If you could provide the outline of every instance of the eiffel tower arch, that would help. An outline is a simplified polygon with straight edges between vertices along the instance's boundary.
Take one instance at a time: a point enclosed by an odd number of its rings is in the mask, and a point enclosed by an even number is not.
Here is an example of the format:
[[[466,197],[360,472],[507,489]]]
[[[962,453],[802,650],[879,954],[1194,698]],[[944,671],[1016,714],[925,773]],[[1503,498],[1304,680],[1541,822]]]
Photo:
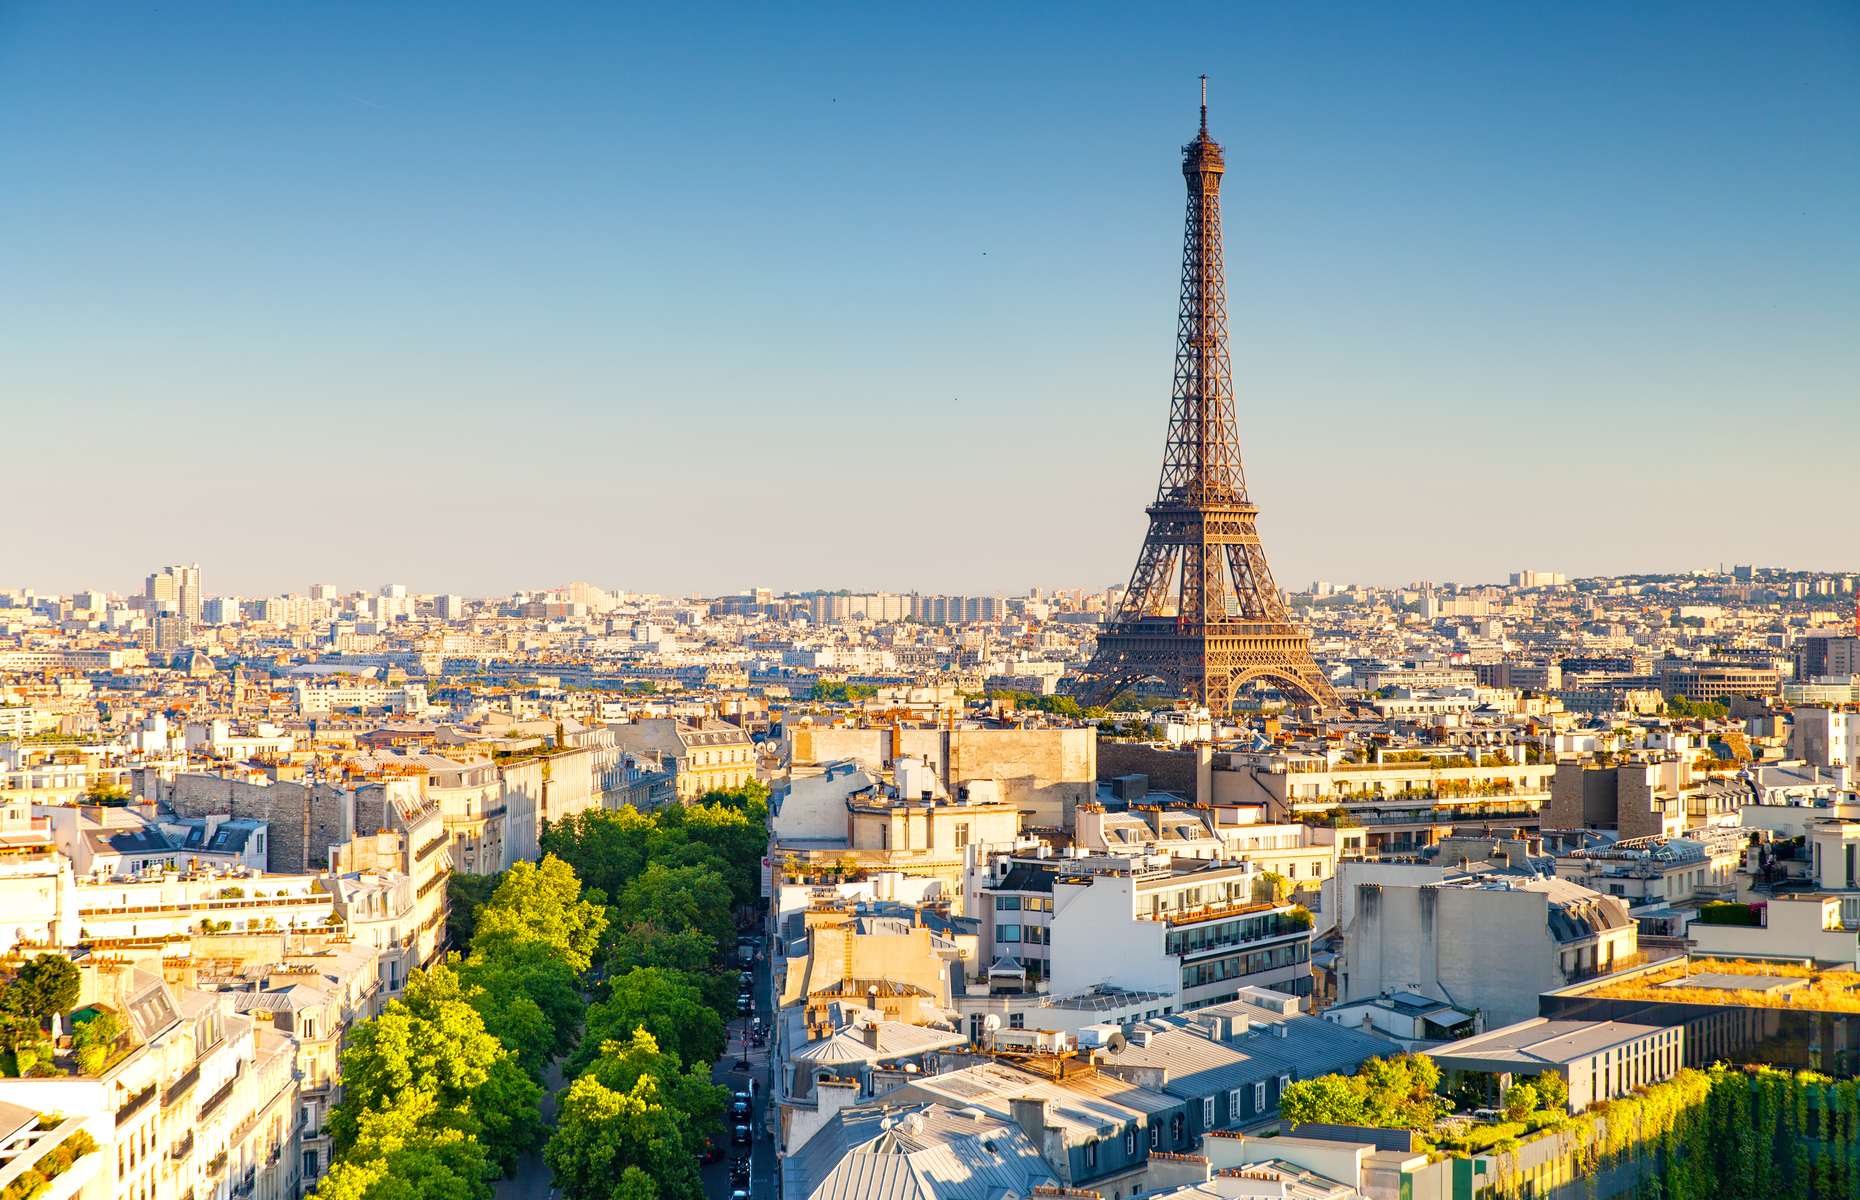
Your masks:
[[[1101,633],[1093,659],[1074,681],[1073,692],[1086,703],[1104,703],[1129,686],[1152,680],[1219,713],[1227,712],[1243,687],[1267,685],[1303,703],[1319,707],[1340,707],[1336,691],[1312,658],[1308,633],[1294,624],[1268,565],[1257,529],[1258,510],[1248,496],[1238,437],[1230,357],[1220,207],[1224,154],[1207,130],[1206,79],[1203,75],[1200,134],[1183,148],[1182,171],[1187,187],[1180,304],[1170,418],[1156,500],[1148,508],[1149,528],[1119,609]]]

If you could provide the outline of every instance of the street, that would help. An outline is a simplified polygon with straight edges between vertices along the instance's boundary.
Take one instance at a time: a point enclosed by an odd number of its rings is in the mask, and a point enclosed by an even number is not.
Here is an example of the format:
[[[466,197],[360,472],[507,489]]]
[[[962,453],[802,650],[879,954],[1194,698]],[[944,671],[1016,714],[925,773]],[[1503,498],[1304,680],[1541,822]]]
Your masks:
[[[513,1175],[497,1181],[495,1188],[496,1200],[552,1200],[554,1193],[550,1185],[551,1172],[538,1149],[523,1155]],[[565,1086],[560,1061],[550,1064],[545,1075],[545,1090],[539,1104],[545,1125],[553,1125],[556,1109],[556,1093]]]
[[[771,1200],[776,1195],[774,1142],[768,1124],[769,1067],[767,1046],[746,1051],[750,1066],[744,1071],[733,1064],[745,1054],[751,1017],[738,1017],[727,1024],[728,1043],[724,1056],[713,1066],[712,1079],[734,1091],[746,1088],[751,1077],[757,1082],[753,1104],[750,1196],[755,1200]],[[739,1150],[729,1144],[731,1122],[726,1118],[724,1135],[725,1155],[721,1160],[701,1168],[706,1194],[712,1200],[728,1200],[733,1190],[729,1176],[729,1167]],[[769,1025],[769,966],[765,952],[754,963],[753,1012]]]

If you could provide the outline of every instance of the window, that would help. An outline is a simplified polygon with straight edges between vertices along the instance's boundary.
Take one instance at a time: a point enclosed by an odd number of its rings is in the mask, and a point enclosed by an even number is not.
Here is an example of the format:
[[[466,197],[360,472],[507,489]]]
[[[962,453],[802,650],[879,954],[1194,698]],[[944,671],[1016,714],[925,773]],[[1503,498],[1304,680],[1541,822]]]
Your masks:
[[[1229,1091],[1227,1095],[1228,1105],[1228,1120],[1231,1124],[1240,1118],[1242,1098],[1240,1089],[1236,1088]]]
[[[1023,1029],[1025,1026],[1025,1016],[1024,1012],[1014,1012],[1009,1015],[1009,1027],[1013,1029]]]
[[[1087,1169],[1096,1169],[1098,1162],[1098,1145],[1096,1141],[1086,1142],[1084,1149],[1085,1165]]]
[[[1183,1113],[1179,1111],[1171,1116],[1171,1142],[1178,1147],[1185,1143],[1185,1118]]]
[[[1017,924],[1004,924],[996,927],[996,941],[1000,943],[1017,943],[1021,941],[1021,926]]]
[[[994,906],[997,911],[1013,911],[1020,910],[1022,906],[1021,897],[1008,895],[996,895]]]
[[[1216,1122],[1215,1110],[1217,1101],[1212,1097],[1207,1097],[1202,1100],[1202,1125],[1204,1129],[1213,1128]]]
[[[1267,1101],[1267,1084],[1262,1080],[1254,1085],[1253,1110],[1255,1115],[1265,1112]]]
[[[1292,1077],[1289,1073],[1281,1074],[1278,1078],[1278,1093],[1282,1096],[1292,1081]]]
[[[965,822],[959,822],[954,825],[955,848],[960,849],[966,848],[969,844],[969,824]]]
[[[1160,1141],[1160,1126],[1154,1125],[1149,1126],[1149,1144],[1152,1149],[1158,1148]]]
[[[1124,1152],[1127,1158],[1136,1156],[1136,1133],[1135,1126],[1126,1129],[1124,1136]]]

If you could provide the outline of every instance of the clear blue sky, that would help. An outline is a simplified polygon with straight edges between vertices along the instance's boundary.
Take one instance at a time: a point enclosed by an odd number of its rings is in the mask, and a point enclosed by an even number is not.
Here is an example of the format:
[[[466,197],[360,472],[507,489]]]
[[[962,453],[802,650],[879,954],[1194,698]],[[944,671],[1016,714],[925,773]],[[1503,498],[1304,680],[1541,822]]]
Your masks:
[[[1127,5],[840,7],[414,3],[0,3],[0,440],[10,512],[0,585],[132,587],[157,562],[201,560],[209,593],[299,590],[313,580],[485,593],[583,578],[635,589],[719,591],[749,586],[985,590],[1122,582],[1134,559],[1159,463],[1168,399],[1182,207],[1177,149],[1194,131],[1196,74],[1211,74],[1213,132],[1228,147],[1225,210],[1240,427],[1268,551],[1282,582],[1494,578],[1525,565],[1581,573],[1745,562],[1860,567],[1860,6],[1850,3],[1193,5],[1157,19]]]

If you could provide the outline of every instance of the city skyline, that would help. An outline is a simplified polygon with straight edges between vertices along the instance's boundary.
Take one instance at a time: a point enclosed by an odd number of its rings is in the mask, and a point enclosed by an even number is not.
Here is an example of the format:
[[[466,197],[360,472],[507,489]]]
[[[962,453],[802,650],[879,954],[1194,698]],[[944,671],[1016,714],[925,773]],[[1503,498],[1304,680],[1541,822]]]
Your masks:
[[[18,456],[14,488],[59,498],[58,519],[24,523],[10,548],[9,580],[47,590],[130,585],[144,563],[206,559],[215,593],[288,591],[308,572],[351,580],[418,577],[444,593],[495,595],[536,579],[598,578],[667,594],[847,578],[890,590],[1004,591],[1040,579],[1122,585],[1165,429],[1179,198],[1171,163],[1194,127],[1194,75],[1211,74],[1211,129],[1229,146],[1228,259],[1239,425],[1266,540],[1282,580],[1496,579],[1530,562],[1580,576],[1750,560],[1846,568],[1828,527],[1853,501],[1851,474],[1813,452],[1860,442],[1852,210],[1860,204],[1860,86],[1845,68],[1860,31],[1852,12],[1646,6],[1629,13],[1429,10],[1418,20],[1356,9],[1328,21],[1257,11],[1153,28],[1098,12],[1072,24],[995,15],[957,35],[881,14],[805,28],[750,11],[716,29],[599,13],[517,24],[489,9],[406,7],[389,12],[164,14],[18,8],[0,15],[0,167],[35,184],[0,196],[0,219],[36,235],[0,252],[15,287],[0,302],[0,394],[20,445],[72,446],[71,413],[85,413],[83,489],[67,453]],[[1753,452],[1741,426],[1755,414],[1783,441]],[[111,478],[158,490],[155,505],[126,500]],[[848,66],[909,43],[882,73]],[[806,33],[791,60],[761,52]],[[714,159],[723,187],[693,181]]]

